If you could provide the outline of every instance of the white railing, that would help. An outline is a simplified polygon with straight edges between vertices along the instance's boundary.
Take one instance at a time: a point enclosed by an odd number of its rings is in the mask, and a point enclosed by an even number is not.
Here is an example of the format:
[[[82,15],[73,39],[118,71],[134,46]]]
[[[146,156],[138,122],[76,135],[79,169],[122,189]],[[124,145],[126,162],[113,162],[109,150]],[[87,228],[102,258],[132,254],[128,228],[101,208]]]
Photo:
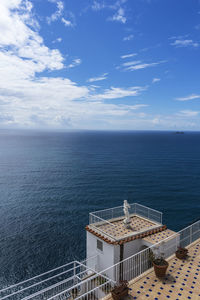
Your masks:
[[[120,207],[109,208],[111,209],[106,209],[90,213],[89,216],[89,224],[92,226],[101,233],[110,237],[111,238],[116,240],[117,228],[117,226],[112,223],[113,221],[124,217],[123,206],[118,206]],[[130,204],[130,207],[129,212],[131,216],[136,215],[143,217],[151,221],[155,222],[159,224],[162,224],[162,213],[158,211],[144,206],[136,203],[132,203],[134,204]],[[112,227],[112,231],[113,235],[109,234],[105,229],[103,229],[101,225],[104,225],[107,224]],[[151,226],[155,226],[155,223],[154,225]]]
[[[120,206],[112,208],[96,211],[89,214],[89,224],[92,224],[104,221],[105,222],[109,222],[110,225],[111,223],[109,221],[113,219],[120,218],[124,217],[123,206]],[[146,218],[147,219],[154,221],[160,224],[162,224],[162,213],[158,211],[142,205],[137,203],[132,203],[134,204],[130,204],[130,208],[129,211],[130,215],[135,214]]]
[[[72,287],[61,292],[51,297],[49,297],[45,294],[41,294],[42,298],[31,298],[25,299],[23,300],[35,299],[33,300],[46,299],[50,300],[73,299],[99,299],[105,297],[111,290],[115,284],[116,283],[103,275],[96,275],[98,276],[93,276],[77,284]]]
[[[67,288],[69,288],[90,274],[95,274],[95,268],[97,257],[98,256],[94,256],[85,260],[82,262],[74,261],[54,269],[24,281],[0,290],[0,299],[3,300],[5,299],[10,300],[25,299],[31,295],[40,293],[40,291],[44,289],[48,291],[49,287],[55,286],[55,293],[58,289],[60,292]],[[87,267],[89,263],[90,267]],[[56,284],[59,282],[61,284]]]
[[[60,282],[52,286],[27,297],[23,298],[23,300],[38,300],[42,299],[55,300],[77,299],[84,300],[99,299],[104,298],[108,294],[115,284],[122,280],[127,280],[129,281],[139,276],[153,266],[149,258],[151,251],[155,254],[159,253],[163,253],[164,257],[167,258],[173,255],[179,246],[186,247],[200,237],[200,220],[158,243],[120,262],[94,275],[88,275],[83,277],[72,286],[68,287],[66,284],[66,280]]]
[[[153,266],[149,258],[151,251],[155,254],[162,252],[165,258],[169,258],[176,251],[179,246],[185,247],[200,238],[200,220],[193,224],[155,244],[146,249],[143,250],[100,272],[95,272],[95,268],[97,255],[82,262],[75,261],[54,269],[32,278],[6,288],[0,290],[0,299],[15,300],[21,299],[26,300],[59,300],[78,299],[83,300],[100,299],[110,292],[113,286],[121,280],[127,280],[129,281],[139,276]]]
[[[150,208],[137,203],[135,203],[135,214],[146,218],[152,221],[154,221],[160,224],[162,224],[162,212],[160,212],[156,210]]]
[[[184,247],[188,246],[193,242],[200,238],[200,220],[176,233],[171,236],[152,246],[148,248],[143,250],[136,254],[104,270],[99,273],[106,275],[111,280],[105,289],[105,293],[102,293],[102,288],[106,283],[102,285],[90,290],[84,294],[76,298],[82,300],[98,299],[102,299],[105,295],[105,294],[109,293],[114,284],[122,280],[127,280],[129,281],[141,275],[146,271],[152,267],[152,263],[149,258],[151,251],[156,255],[160,252],[166,259],[173,255],[179,246]],[[59,298],[53,298],[56,300]]]
[[[108,294],[109,294],[111,290],[114,286],[114,282],[110,281],[109,283],[107,282],[101,285],[96,287],[88,292],[76,298],[76,300],[87,300],[96,299],[100,299],[104,297]]]
[[[127,280],[129,281],[139,276],[153,266],[149,258],[151,251],[155,254],[159,253],[163,253],[164,257],[167,258],[174,254],[179,246],[184,247],[188,246],[193,242],[200,238],[200,220],[165,239],[141,251],[106,269],[101,272],[105,274],[114,281],[118,282],[121,280]]]
[[[113,238],[113,236],[104,231],[101,227],[101,225],[106,224],[110,225],[112,227],[112,231],[114,234],[117,230],[117,226],[116,226],[112,223],[97,216],[92,213],[90,213],[90,224],[94,224],[92,225],[95,226],[96,229],[104,235],[105,235],[105,234],[111,238]]]
[[[29,300],[52,299],[59,299],[63,297],[65,297],[64,299],[76,298],[77,297],[88,292],[103,283],[107,283],[111,282],[110,280],[102,275],[96,275],[90,276],[90,277],[85,274],[86,278],[78,282],[73,282],[73,284],[69,286],[68,281],[66,280],[60,282],[48,288],[42,290],[36,293],[26,297],[22,299],[25,300]]]

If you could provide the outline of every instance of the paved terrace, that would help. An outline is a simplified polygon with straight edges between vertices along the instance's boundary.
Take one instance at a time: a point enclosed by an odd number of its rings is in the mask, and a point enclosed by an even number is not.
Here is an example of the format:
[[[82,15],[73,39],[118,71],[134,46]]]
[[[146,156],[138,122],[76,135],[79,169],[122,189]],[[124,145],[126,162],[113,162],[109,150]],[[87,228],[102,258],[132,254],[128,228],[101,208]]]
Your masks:
[[[142,300],[146,299],[157,300],[171,299],[172,300],[187,300],[185,299],[200,300],[200,239],[199,239],[188,247],[189,251],[189,256],[187,260],[180,260],[175,257],[175,255],[169,259],[168,258],[169,265],[165,279],[158,279],[155,275],[153,270],[151,269],[129,283],[130,290],[129,295],[125,300],[130,300],[135,299]],[[106,296],[106,300],[110,300],[112,299],[111,295]]]
[[[175,232],[169,229],[167,229],[161,232],[156,233],[146,236],[148,237],[146,237],[142,239],[153,244],[155,244],[162,241],[163,240],[170,237],[170,236],[174,236]]]

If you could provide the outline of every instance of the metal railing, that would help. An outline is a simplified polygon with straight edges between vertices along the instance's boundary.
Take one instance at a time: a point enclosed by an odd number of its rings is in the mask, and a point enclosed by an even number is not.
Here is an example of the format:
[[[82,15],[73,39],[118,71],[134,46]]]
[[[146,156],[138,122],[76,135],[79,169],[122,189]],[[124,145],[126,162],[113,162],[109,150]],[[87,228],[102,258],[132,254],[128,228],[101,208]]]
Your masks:
[[[102,294],[106,295],[105,292],[113,286],[113,284],[112,280],[101,274],[101,275],[96,274],[92,276],[85,274],[85,279],[80,280],[76,282],[74,282],[74,278],[71,279],[72,281],[70,286],[68,280],[64,280],[59,282],[58,283],[51,286],[21,299],[26,300],[33,300],[50,299],[48,300],[55,299],[75,299],[80,296],[90,292],[92,290],[96,287],[101,287],[102,285],[108,287],[103,291],[102,289]]]
[[[104,297],[108,294],[109,294],[111,290],[114,286],[114,282],[110,281],[108,284],[108,282],[96,287],[88,292],[76,298],[76,300],[80,299],[81,300],[89,300],[94,299],[94,300],[103,298]]]
[[[135,214],[146,218],[146,219],[150,219],[148,220],[153,221],[157,223],[162,224],[162,212],[160,212],[156,210],[150,208],[137,203],[135,203]]]
[[[100,299],[110,292],[113,286],[121,280],[127,280],[129,281],[141,275],[150,268],[152,267],[152,263],[149,259],[149,256],[152,251],[156,255],[161,252],[165,258],[167,258],[174,254],[179,246],[185,247],[200,238],[200,220],[165,239],[114,265],[98,273],[88,267],[87,264],[88,260],[86,260],[82,263],[75,261],[32,278],[4,289],[0,291],[0,296],[1,300],[6,299],[19,300],[17,299],[30,300],[42,300],[47,299],[51,300],[72,299],[88,300],[95,299]],[[95,255],[92,259],[96,259]],[[66,271],[65,268],[69,268]]]
[[[157,255],[162,253],[166,259],[173,255],[179,246],[181,247],[185,247],[189,245],[193,242],[200,238],[200,220],[176,233],[153,245],[137,253],[106,269],[101,271],[114,281],[118,282],[121,280],[127,280],[129,281],[139,276],[150,268],[152,267],[152,263],[149,258],[150,253],[152,252]]]
[[[152,267],[152,263],[149,258],[151,252],[155,254],[162,253],[165,258],[167,258],[174,254],[179,246],[185,247],[200,238],[200,220],[191,225],[152,246],[147,248],[132,256],[94,275],[83,278],[73,286],[69,287],[66,286],[64,281],[52,286],[48,289],[45,289],[34,295],[24,298],[24,300],[35,300],[44,299],[55,300],[68,299],[93,300],[104,298],[108,294],[115,284],[122,280],[127,280],[129,281],[139,276]]]
[[[96,230],[116,240],[117,228],[117,226],[112,222],[124,217],[123,206],[119,206],[117,207],[111,208],[89,213],[89,223],[90,225],[95,227]],[[132,216],[137,215],[156,223],[152,224],[152,227],[157,225],[158,222],[158,224],[162,224],[162,213],[158,211],[144,206],[136,203],[132,203],[134,204],[130,204],[130,208],[129,210],[130,216]],[[112,235],[107,232],[101,225],[105,225],[107,224],[111,229],[112,227]]]
[[[91,212],[89,215],[89,224],[92,224],[104,221],[104,222],[108,221],[110,225],[111,223],[109,221],[113,219],[120,218],[124,217],[123,206],[119,206],[117,207]],[[160,212],[156,210],[150,208],[137,203],[132,203],[134,204],[130,204],[130,208],[129,211],[130,215],[135,214],[136,214],[145,218],[156,222],[160,224],[162,224],[162,212]]]
[[[50,300],[73,299],[99,299],[105,297],[111,290],[115,284],[115,282],[105,276],[101,274],[100,274],[96,276],[93,276],[77,284],[72,287],[61,292],[51,297],[50,296],[49,298],[47,294],[41,294],[42,298],[31,298],[25,299],[23,300],[35,299],[33,300],[46,299]],[[43,298],[46,297],[48,298]]]
[[[70,288],[90,274],[96,274],[95,270],[97,255],[80,262],[74,261],[69,263],[34,277],[23,281],[14,285],[4,288],[0,290],[0,299],[2,300],[6,299],[9,300],[28,299],[34,294],[40,294],[41,290],[50,290],[52,291],[51,287],[53,286],[55,287],[54,292],[61,291],[67,288]],[[87,267],[89,263],[90,267]],[[45,299],[44,297],[39,299]]]

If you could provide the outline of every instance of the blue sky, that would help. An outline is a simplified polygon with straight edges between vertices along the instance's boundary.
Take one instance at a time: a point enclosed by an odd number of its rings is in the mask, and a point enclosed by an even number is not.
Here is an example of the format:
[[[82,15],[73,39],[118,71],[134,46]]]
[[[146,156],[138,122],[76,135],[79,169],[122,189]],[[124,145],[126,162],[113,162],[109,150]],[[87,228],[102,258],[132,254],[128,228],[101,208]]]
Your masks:
[[[164,130],[200,130],[200,0],[83,0],[34,0],[30,1],[14,0],[0,0],[0,7],[0,124],[0,128],[72,129],[135,130],[139,129]]]

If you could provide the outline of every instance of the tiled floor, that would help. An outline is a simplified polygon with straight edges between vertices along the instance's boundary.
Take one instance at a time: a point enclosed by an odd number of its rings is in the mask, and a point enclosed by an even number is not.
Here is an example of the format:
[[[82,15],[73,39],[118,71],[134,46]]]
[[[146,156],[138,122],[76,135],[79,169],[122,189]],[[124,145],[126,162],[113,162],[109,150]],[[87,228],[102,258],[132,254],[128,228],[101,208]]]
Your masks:
[[[115,227],[112,226],[107,223],[99,226],[99,230],[100,229],[111,236],[112,236],[115,238],[120,238],[132,233],[134,234],[135,232],[144,230],[153,227],[151,226],[155,226],[155,223],[149,221],[137,216],[133,216],[132,218],[131,216],[131,221],[130,225],[131,229],[127,229],[124,224],[123,221],[123,219],[116,221],[112,222],[113,225],[115,225]]]
[[[189,257],[186,261],[182,261],[174,257],[169,261],[169,265],[166,277],[162,280],[155,277],[154,271],[143,277],[134,283],[130,285],[131,291],[128,293],[132,296],[131,299],[136,299],[141,300],[145,299],[158,300],[168,299],[175,300],[183,300],[187,299],[198,300],[200,299],[200,240],[199,240],[189,248]]]
[[[157,243],[163,240],[164,239],[169,237],[175,234],[175,232],[171,230],[167,229],[161,232],[150,235],[142,239],[153,244]]]

